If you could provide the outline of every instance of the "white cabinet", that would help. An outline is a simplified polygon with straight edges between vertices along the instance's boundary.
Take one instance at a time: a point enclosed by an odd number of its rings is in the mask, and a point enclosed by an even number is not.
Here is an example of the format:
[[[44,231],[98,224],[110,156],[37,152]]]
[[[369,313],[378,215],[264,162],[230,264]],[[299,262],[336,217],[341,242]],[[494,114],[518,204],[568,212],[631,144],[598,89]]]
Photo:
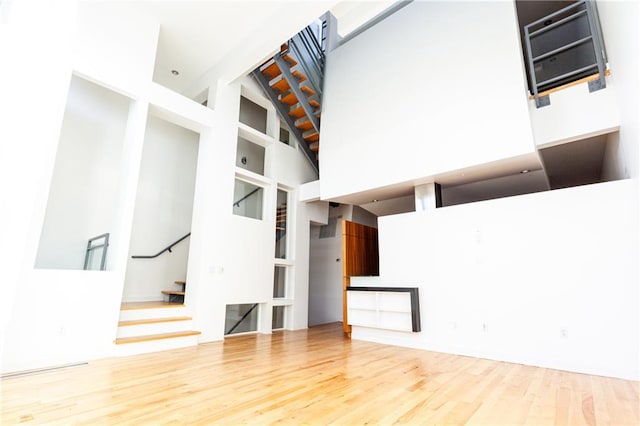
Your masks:
[[[418,288],[398,287],[347,287],[347,316],[349,325],[413,332],[420,332],[420,320],[418,294]]]

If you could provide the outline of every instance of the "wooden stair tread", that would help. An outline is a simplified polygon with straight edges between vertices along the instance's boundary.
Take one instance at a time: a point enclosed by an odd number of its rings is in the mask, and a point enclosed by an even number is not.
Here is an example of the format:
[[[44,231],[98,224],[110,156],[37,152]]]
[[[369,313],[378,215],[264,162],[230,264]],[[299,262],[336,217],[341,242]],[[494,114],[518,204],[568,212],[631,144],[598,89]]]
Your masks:
[[[291,68],[297,65],[297,61],[292,57],[288,54],[285,54],[283,57],[284,60],[289,63],[289,64]]]
[[[589,76],[552,88],[539,93],[539,97],[543,97],[556,92],[581,84],[590,82],[596,80],[600,78],[600,73],[596,73]],[[604,72],[605,76],[611,76],[611,70],[607,68]],[[528,99],[532,100],[536,97],[534,95],[530,95]]]
[[[313,142],[318,142],[319,140],[319,134],[316,132],[315,132],[304,137],[304,140],[310,143]]]
[[[185,295],[185,292],[183,291],[176,291],[166,290],[162,290],[161,292],[162,294],[171,295]]]
[[[316,145],[310,145],[310,147],[309,147],[312,152],[317,152],[315,153],[319,152],[319,144],[314,144]]]
[[[303,117],[306,116],[304,109],[300,106],[295,109],[289,112],[289,115],[298,119]]]
[[[178,316],[176,317],[153,318],[136,320],[120,321],[118,324],[119,327],[139,325],[152,324],[169,322],[184,321],[192,320],[192,318],[187,316]]]
[[[280,101],[281,102],[289,106],[291,106],[297,103],[298,103],[298,99],[294,93],[292,92],[291,92],[281,98]]]
[[[186,285],[186,281],[182,280],[177,280],[173,282],[176,284],[179,285]]]
[[[270,80],[280,75],[281,71],[277,63],[274,62],[268,66],[261,71],[266,77]]]
[[[301,91],[307,94],[307,96],[313,96],[315,93],[315,91],[309,87],[305,85],[304,84],[301,88],[300,87]]]
[[[296,124],[296,128],[297,128],[304,132],[305,131],[311,130],[313,127],[313,125],[309,119],[298,124]]]
[[[115,344],[123,344],[134,343],[166,339],[193,336],[201,334],[201,331],[182,331],[178,332],[175,332],[158,334],[118,338],[115,340]]]
[[[278,76],[283,72],[281,70],[275,61],[260,71],[269,78],[269,80],[273,79]],[[294,67],[298,63],[288,54],[283,56],[283,59],[288,63],[290,68]]]
[[[275,89],[281,93],[283,93],[289,90],[290,89],[290,85],[288,83],[286,79],[282,78],[270,86],[274,89]]]
[[[184,304],[171,303],[164,301],[150,301],[146,302],[125,302],[121,304],[121,310],[127,310],[150,309],[156,309],[171,308],[184,307]]]
[[[320,106],[319,102],[315,100],[310,100],[309,103],[312,107],[319,108]]]
[[[299,71],[298,72],[297,70],[292,72],[292,75],[301,83],[307,80],[306,76]]]
[[[281,93],[284,93],[290,90],[290,86],[287,80],[283,77],[278,80],[272,84],[271,83],[271,88],[275,89]],[[297,70],[292,72],[292,74],[296,80],[300,83],[306,81],[306,76]],[[304,86],[300,89],[307,92],[307,89],[312,90],[306,86]]]

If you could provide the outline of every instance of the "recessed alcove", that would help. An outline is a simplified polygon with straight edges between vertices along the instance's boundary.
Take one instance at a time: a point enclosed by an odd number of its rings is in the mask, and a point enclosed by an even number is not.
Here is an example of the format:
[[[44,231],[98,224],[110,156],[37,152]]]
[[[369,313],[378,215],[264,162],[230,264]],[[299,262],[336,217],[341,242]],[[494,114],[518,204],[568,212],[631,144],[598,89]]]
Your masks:
[[[35,263],[37,269],[56,269],[79,270],[84,269],[88,239],[114,231],[121,175],[123,142],[127,123],[130,99],[115,92],[79,77],[73,75],[69,88],[46,210]],[[109,257],[107,251],[105,269],[109,269]]]

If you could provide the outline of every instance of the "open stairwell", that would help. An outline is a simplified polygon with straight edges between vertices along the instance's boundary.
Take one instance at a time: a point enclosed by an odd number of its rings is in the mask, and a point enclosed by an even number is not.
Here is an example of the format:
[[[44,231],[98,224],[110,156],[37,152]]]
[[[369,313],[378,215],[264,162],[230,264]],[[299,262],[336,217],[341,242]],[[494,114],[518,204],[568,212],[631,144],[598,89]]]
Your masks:
[[[197,345],[200,332],[193,330],[192,318],[188,316],[186,306],[180,303],[170,303],[159,301],[158,302],[122,303],[115,344],[116,348],[116,355],[123,356],[173,349]]]
[[[316,170],[318,170],[318,155],[320,147],[320,124],[322,93],[322,85],[325,59],[323,50],[309,26],[282,46],[280,52],[253,71],[252,75],[260,85],[275,107],[282,119],[299,142],[303,152]]]

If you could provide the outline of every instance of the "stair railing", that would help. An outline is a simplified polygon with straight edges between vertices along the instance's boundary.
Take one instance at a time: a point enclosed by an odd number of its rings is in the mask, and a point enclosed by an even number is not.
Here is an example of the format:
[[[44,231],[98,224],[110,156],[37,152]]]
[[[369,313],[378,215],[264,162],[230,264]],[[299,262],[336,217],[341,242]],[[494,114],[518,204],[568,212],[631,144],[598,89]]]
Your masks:
[[[150,259],[155,258],[159,256],[165,252],[170,252],[171,254],[173,247],[187,238],[191,235],[191,232],[188,233],[161,250],[155,254],[153,255],[135,255],[131,256],[132,258],[137,259]]]
[[[308,26],[303,30],[294,36],[289,42],[289,46],[309,80],[313,90],[321,97],[324,69],[325,55],[319,42],[314,34],[312,28]]]
[[[227,335],[232,333],[251,313],[258,305],[258,303],[255,303],[230,329],[226,332]]]
[[[528,70],[532,93],[538,108],[550,104],[549,96],[540,93],[595,73],[599,73],[599,78],[589,82],[589,92],[606,88],[605,76],[606,58],[599,21],[595,4],[592,0],[582,0],[524,26]],[[566,59],[562,60],[564,54]]]
[[[240,207],[240,203],[244,201],[256,193],[261,189],[263,188],[259,187],[258,187],[238,200],[233,203],[233,206],[238,207]]]
[[[83,270],[105,270],[107,250],[109,245],[109,233],[105,233],[94,237],[89,239],[87,245],[85,256]],[[94,256],[98,251],[96,250],[101,250],[100,258],[99,269],[92,268]]]
[[[152,259],[157,257],[166,252],[172,252],[172,248],[190,236],[192,232],[189,232],[153,255],[136,255],[130,256],[134,259]],[[262,188],[259,187],[254,190],[232,204],[239,207],[241,202],[242,202]],[[107,243],[109,234],[104,234],[107,236]],[[106,251],[102,254],[106,256]],[[103,236],[99,236],[94,238],[95,239]],[[85,269],[86,267],[86,259],[85,261]]]

